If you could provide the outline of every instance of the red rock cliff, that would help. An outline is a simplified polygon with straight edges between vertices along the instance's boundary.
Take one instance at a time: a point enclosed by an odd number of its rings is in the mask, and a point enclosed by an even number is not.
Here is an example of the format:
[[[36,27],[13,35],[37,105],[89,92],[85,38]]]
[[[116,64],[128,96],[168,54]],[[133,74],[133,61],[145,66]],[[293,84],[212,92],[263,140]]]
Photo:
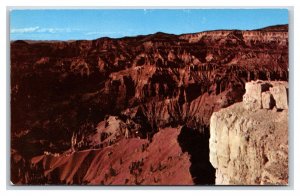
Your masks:
[[[250,31],[228,30],[213,31],[190,34],[176,35],[157,33],[150,35],[116,39],[104,38],[88,41],[80,40],[76,41],[60,42],[17,41],[11,42],[11,124],[12,154],[16,155],[18,159],[12,159],[12,181],[26,178],[14,168],[30,169],[28,160],[45,152],[58,153],[85,150],[93,148],[100,149],[116,144],[127,138],[151,139],[159,130],[159,128],[184,126],[203,134],[208,134],[210,117],[213,112],[242,100],[246,82],[259,79],[266,80],[288,80],[288,26],[284,25]],[[194,155],[192,160],[199,160]],[[30,183],[30,179],[25,182]]]

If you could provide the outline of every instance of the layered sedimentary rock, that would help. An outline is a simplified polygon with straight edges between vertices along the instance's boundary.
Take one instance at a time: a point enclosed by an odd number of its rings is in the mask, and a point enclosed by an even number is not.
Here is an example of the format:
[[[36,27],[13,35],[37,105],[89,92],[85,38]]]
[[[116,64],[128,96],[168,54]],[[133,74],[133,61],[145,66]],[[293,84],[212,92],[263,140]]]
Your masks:
[[[193,185],[192,177],[189,172],[190,163],[188,153],[183,153],[178,143],[177,138],[180,133],[181,128],[167,128],[159,131],[153,138],[151,144],[148,140],[139,138],[124,139],[104,149],[95,149],[71,152],[60,154],[55,154],[49,153],[34,157],[30,161],[31,170],[25,172],[26,179],[15,179],[17,184],[22,184],[26,183],[37,184],[52,183],[50,184],[107,185]],[[167,137],[169,142],[164,142]]]
[[[288,86],[287,82],[272,82],[259,81],[255,82],[246,83],[246,92],[244,96],[243,102],[237,103],[212,114],[210,125],[210,161],[216,170],[216,184],[221,185],[273,185],[277,184],[284,185],[288,184],[288,99],[287,94],[288,90]]]
[[[154,34],[116,39],[104,38],[93,40],[46,42],[20,40],[11,42],[11,145],[13,157],[11,161],[12,179],[20,179],[29,184],[36,181],[32,178],[25,177],[20,170],[30,172],[30,160],[34,157],[49,153],[54,154],[72,153],[85,150],[96,149],[100,151],[118,144],[125,145],[121,141],[132,138],[151,141],[156,134],[163,128],[184,126],[203,134],[203,138],[207,138],[209,122],[212,113],[241,100],[245,90],[245,82],[252,80],[288,80],[288,25],[283,25],[250,31],[228,30],[213,31],[180,35],[167,34],[159,32]],[[201,143],[206,144],[208,141],[199,136]],[[192,160],[202,160],[198,156],[193,156]],[[59,183],[53,181],[43,183]],[[42,169],[39,174],[43,173]]]

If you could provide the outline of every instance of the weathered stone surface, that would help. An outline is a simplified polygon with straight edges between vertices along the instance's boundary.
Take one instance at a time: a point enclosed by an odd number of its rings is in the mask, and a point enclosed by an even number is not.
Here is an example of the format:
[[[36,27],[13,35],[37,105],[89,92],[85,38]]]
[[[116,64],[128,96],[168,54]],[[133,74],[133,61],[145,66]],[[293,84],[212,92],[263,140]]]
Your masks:
[[[245,108],[243,103],[237,103],[229,107],[213,113],[210,123],[210,161],[216,170],[216,184],[223,185],[260,185],[269,184],[273,185],[277,184],[284,185],[288,184],[288,109],[283,109],[280,113],[273,110],[259,109],[255,111],[251,111]],[[267,109],[269,102],[264,102],[264,100],[272,96],[268,91],[263,93],[263,106]],[[274,86],[285,87],[286,85],[280,82],[270,83]]]
[[[274,106],[275,102],[273,97],[271,93],[269,92],[263,92],[262,95],[262,107],[265,109],[272,109]]]
[[[263,81],[257,80],[259,81],[253,81],[246,83],[245,87],[246,91],[246,92],[243,97],[243,104],[244,108],[251,111],[255,111],[262,108],[267,109],[271,109],[274,105],[275,104],[277,109],[288,109],[288,94],[287,96],[288,83],[283,81]]]
[[[271,88],[270,89],[271,92],[276,102],[276,105],[277,109],[288,109],[288,99],[287,90],[285,86],[283,85],[278,85],[276,86],[275,86]]]
[[[261,99],[262,87],[262,83],[250,82],[251,83],[246,83],[245,87],[246,91],[245,96],[244,94],[243,99],[244,107],[249,110],[256,110],[261,108]]]
[[[101,178],[105,177],[105,173],[111,163],[117,171],[127,172],[129,167],[123,163],[119,171],[119,157],[124,157],[121,162],[135,162],[141,158],[133,150],[140,140],[148,139],[154,141],[154,137],[161,134],[161,128],[183,126],[199,130],[205,135],[207,129],[200,130],[209,125],[211,114],[220,109],[242,100],[245,81],[268,78],[272,80],[288,80],[288,24],[251,31],[226,30],[176,35],[161,33],[116,39],[102,38],[94,40],[60,41],[10,41],[11,83],[11,149],[17,152],[11,163],[11,182],[19,184],[62,184],[83,182],[83,175],[94,155],[93,149],[106,154],[116,147],[108,162],[105,156],[103,162],[95,158],[96,166],[90,173],[96,175],[103,171]],[[203,173],[210,173],[205,164],[198,164],[198,160],[208,160],[202,148],[191,146],[202,153],[184,160],[192,161],[191,168],[182,166],[180,151],[176,150],[172,144],[178,138],[170,136],[170,131],[160,136],[159,143],[152,143],[151,158],[145,162],[142,175],[145,180],[142,184],[148,184],[152,181],[158,184],[175,184],[198,183],[197,178],[184,178],[197,165],[196,170],[201,171],[198,179],[207,177]],[[45,166],[38,171],[31,168],[30,158],[53,153],[63,156],[70,148],[76,156],[70,156],[75,162],[80,159],[83,164],[71,164],[75,170],[54,169],[52,180],[45,178]],[[166,166],[159,178],[151,173],[143,173],[150,170],[150,159],[162,156],[161,169]],[[57,177],[57,170],[66,172],[63,176],[73,175],[78,168],[78,172],[73,181],[62,181]],[[127,177],[120,174],[113,180],[114,184],[124,184]],[[168,160],[170,150],[180,154],[178,159]],[[194,139],[207,146],[207,138],[202,136]],[[173,170],[169,170],[174,160],[178,163]],[[190,137],[183,137],[187,144],[191,144]],[[158,162],[151,168],[156,170]],[[25,160],[19,161],[18,154]],[[88,155],[85,161],[81,155]],[[107,181],[103,183],[109,185],[112,181]],[[120,149],[129,152],[122,154]],[[64,162],[64,157],[57,157]],[[169,149],[164,146],[171,144]],[[177,177],[172,176],[174,171]]]

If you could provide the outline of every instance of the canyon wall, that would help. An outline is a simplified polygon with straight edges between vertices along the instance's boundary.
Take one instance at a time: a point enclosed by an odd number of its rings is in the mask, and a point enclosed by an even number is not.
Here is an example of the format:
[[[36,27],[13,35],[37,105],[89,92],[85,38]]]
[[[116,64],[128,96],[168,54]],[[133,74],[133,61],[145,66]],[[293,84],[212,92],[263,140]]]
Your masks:
[[[237,103],[212,114],[210,125],[210,138],[209,142],[210,150],[210,161],[216,170],[216,185],[288,185],[288,86],[287,82],[275,82],[257,81],[255,82],[246,83],[246,92],[243,98],[243,102]]]
[[[174,130],[183,127],[178,137],[181,150],[189,154],[190,167],[183,176],[192,175],[192,181],[182,181],[178,178],[171,183],[214,184],[210,177],[214,174],[214,170],[208,160],[208,143],[210,118],[212,113],[242,100],[245,92],[245,83],[252,80],[288,80],[288,25],[279,25],[250,31],[229,30],[212,31],[179,35],[168,34],[160,32],[154,34],[114,39],[105,37],[94,40],[56,41],[41,41],[19,40],[11,42],[11,170],[12,182],[20,184],[68,183],[73,181],[61,181],[56,178],[45,178],[38,180],[47,168],[42,166],[38,171],[31,168],[31,160],[35,157],[54,154],[61,156],[68,154],[82,155],[80,151],[91,150],[104,151],[108,148],[116,148],[127,143],[121,141],[134,139],[152,142],[155,137],[167,144],[174,141],[159,132],[167,128]],[[199,150],[190,146],[191,141]],[[79,162],[76,167],[83,168]],[[134,156],[127,155],[134,161]],[[104,184],[111,183],[106,180]],[[64,171],[59,169],[54,172]],[[144,184],[150,182],[145,180]]]

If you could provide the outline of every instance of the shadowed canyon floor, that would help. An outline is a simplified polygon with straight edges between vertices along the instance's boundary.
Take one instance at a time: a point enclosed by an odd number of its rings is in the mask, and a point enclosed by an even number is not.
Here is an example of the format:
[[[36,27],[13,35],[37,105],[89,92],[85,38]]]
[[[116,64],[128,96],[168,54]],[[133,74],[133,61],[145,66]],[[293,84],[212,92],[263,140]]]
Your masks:
[[[252,80],[273,80],[288,81],[288,25],[279,25],[261,29],[248,31],[232,30],[221,30],[179,35],[166,34],[160,32],[149,35],[115,39],[103,38],[94,40],[62,41],[45,42],[20,40],[11,42],[11,182],[19,185],[36,184],[76,184],[107,185],[215,185],[216,172],[209,160],[210,121],[212,113],[243,100],[246,83]]]

